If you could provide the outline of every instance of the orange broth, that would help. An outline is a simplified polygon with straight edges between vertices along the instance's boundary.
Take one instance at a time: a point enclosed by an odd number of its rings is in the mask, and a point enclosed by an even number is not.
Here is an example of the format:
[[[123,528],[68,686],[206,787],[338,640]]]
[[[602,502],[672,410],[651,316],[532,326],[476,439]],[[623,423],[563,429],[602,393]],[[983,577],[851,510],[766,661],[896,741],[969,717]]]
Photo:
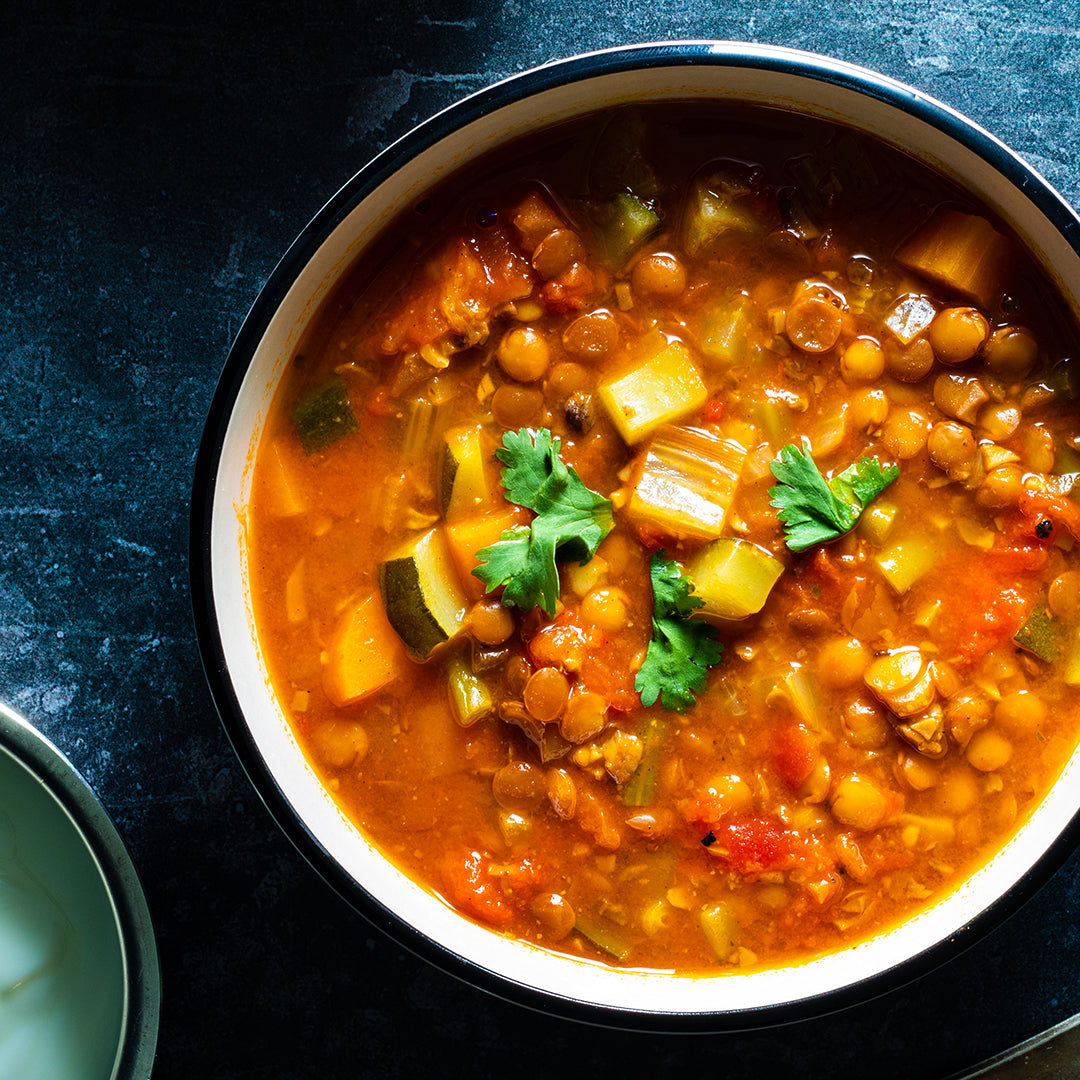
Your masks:
[[[401,869],[468,917],[553,950],[640,969],[731,970],[798,961],[878,934],[946,895],[1001,848],[1050,787],[1078,740],[1080,571],[1075,549],[1080,442],[1068,358],[1076,336],[1060,302],[987,212],[915,162],[839,127],[771,112],[691,104],[615,111],[520,140],[424,197],[350,273],[311,323],[280,387],[256,458],[250,513],[250,560],[256,628],[274,686],[304,751],[345,813]],[[477,551],[522,536],[543,513],[508,501],[496,449],[516,435],[557,438],[560,460],[610,506],[610,529],[584,564],[573,544],[559,549],[558,606],[508,606],[474,574]],[[826,482],[864,458],[895,476],[841,535],[792,551],[775,502],[782,448],[806,446]],[[662,623],[723,646],[695,688],[644,705],[640,682],[654,635],[653,559],[682,575],[704,607]]]

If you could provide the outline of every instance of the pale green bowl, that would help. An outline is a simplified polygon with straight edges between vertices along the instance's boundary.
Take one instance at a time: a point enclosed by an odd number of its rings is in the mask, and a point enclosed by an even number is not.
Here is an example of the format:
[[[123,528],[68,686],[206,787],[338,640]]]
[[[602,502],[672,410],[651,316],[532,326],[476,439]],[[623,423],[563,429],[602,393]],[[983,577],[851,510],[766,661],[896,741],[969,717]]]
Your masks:
[[[0,703],[0,1076],[55,1080],[145,1080],[150,1076],[156,1048],[160,992],[158,957],[147,903],[135,869],[116,829],[98,799],[64,755],[22,718]]]

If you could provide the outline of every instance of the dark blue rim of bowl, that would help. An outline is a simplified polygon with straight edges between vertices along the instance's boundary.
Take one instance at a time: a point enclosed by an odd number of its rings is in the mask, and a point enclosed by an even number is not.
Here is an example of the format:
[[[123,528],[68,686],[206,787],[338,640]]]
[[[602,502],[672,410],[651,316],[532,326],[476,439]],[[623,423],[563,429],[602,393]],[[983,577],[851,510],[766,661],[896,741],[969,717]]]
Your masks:
[[[67,757],[27,720],[6,706],[0,706],[0,748],[6,749],[42,783],[72,819],[101,872],[105,886],[114,906],[122,946],[126,989],[126,1005],[120,1050],[113,1075],[116,1080],[145,1080],[150,1076],[156,1053],[161,997],[160,963],[151,916],[139,876],[115,824],[93,790]]]
[[[852,985],[782,1004],[721,1012],[654,1012],[597,1004],[544,991],[483,968],[419,932],[374,898],[337,864],[292,808],[255,744],[227,670],[212,587],[211,530],[215,484],[230,416],[251,358],[290,286],[317,249],[360,201],[414,156],[487,113],[558,86],[634,69],[697,66],[748,68],[811,78],[888,104],[940,130],[993,166],[1080,252],[1080,217],[1044,179],[997,139],[941,102],[887,77],[847,63],[795,50],[734,42],[690,41],[652,43],[600,51],[553,62],[511,77],[461,99],[408,132],[347,181],[299,234],[262,288],[232,345],[210,406],[194,469],[189,544],[193,618],[206,678],[221,722],[247,775],[276,822],[305,859],[345,901],[404,948],[479,989],[540,1012],[603,1027],[660,1032],[737,1032],[807,1020],[871,1000],[930,972],[963,951],[1019,909],[1056,872],[1080,840],[1080,813],[1023,877],[989,907],[947,939],[890,968]]]

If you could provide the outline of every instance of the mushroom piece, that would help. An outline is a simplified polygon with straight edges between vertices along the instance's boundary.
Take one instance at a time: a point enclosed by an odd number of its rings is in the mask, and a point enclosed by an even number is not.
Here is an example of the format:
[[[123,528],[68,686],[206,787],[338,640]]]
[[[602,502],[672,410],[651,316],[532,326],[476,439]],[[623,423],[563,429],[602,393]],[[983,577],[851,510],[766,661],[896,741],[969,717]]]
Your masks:
[[[864,676],[865,684],[878,699],[896,716],[902,718],[914,717],[924,712],[935,702],[938,693],[933,662],[925,659],[920,649],[913,647],[906,647],[879,656],[868,667]]]
[[[925,712],[919,716],[903,722],[897,718],[893,720],[895,731],[920,754],[931,759],[936,759],[945,755],[947,750],[945,714],[940,705],[935,703]]]

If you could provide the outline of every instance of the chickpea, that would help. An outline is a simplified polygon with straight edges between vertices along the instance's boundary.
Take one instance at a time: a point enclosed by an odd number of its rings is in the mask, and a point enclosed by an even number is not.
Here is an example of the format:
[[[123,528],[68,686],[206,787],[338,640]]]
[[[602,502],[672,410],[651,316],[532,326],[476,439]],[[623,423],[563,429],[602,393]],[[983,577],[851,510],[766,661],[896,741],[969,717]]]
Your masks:
[[[884,820],[888,812],[888,799],[873,780],[856,774],[842,779],[833,790],[830,802],[830,809],[833,816],[841,825],[865,831],[877,828]]]
[[[934,677],[934,664],[926,660],[919,648],[907,647],[877,657],[865,670],[864,679],[866,685],[896,716],[904,718],[915,717],[925,712],[935,702],[938,692]]]
[[[880,389],[863,388],[855,392],[850,400],[846,421],[855,432],[868,432],[882,426],[888,414],[888,399],[884,391]]]
[[[346,768],[361,761],[366,755],[369,745],[369,737],[364,727],[356,723],[332,721],[315,727],[313,734],[313,742],[322,761],[331,768]]]
[[[574,927],[576,920],[576,915],[573,908],[561,894],[550,892],[535,896],[529,905],[532,915],[544,926],[544,936],[546,940],[558,941],[566,937]]]
[[[547,372],[550,361],[550,350],[546,338],[534,328],[529,326],[518,326],[511,329],[503,336],[496,353],[498,363],[507,376],[520,382],[533,382],[542,378]]]
[[[1069,622],[1075,621],[1080,613],[1080,571],[1065,571],[1054,579],[1049,588],[1047,599],[1050,609],[1054,615]]]
[[[884,745],[889,735],[889,726],[879,705],[865,697],[856,697],[845,709],[842,719],[842,726],[848,743],[860,749],[875,749]]]
[[[823,756],[819,756],[809,774],[800,786],[797,795],[807,803],[816,804],[824,802],[828,796],[831,782],[831,771],[827,759]]]
[[[917,338],[904,347],[890,340],[884,351],[885,366],[890,375],[903,382],[914,383],[919,381],[929,373],[934,364],[934,351],[925,338]]]
[[[533,673],[524,687],[523,696],[525,707],[532,716],[543,722],[555,721],[562,713],[567,704],[570,691],[570,684],[566,675],[558,667],[542,667]]]
[[[718,794],[722,814],[731,814],[746,813],[752,810],[754,806],[754,798],[753,793],[748,784],[740,777],[734,774],[715,776],[709,784],[709,788]]]
[[[578,317],[563,331],[562,342],[566,352],[577,359],[588,361],[601,359],[611,352],[618,340],[618,327],[614,317],[610,312],[602,309]]]
[[[963,479],[970,475],[978,448],[976,440],[971,430],[966,426],[955,421],[940,421],[932,427],[927,437],[927,447],[930,459],[934,465],[955,479]]]
[[[950,815],[957,816],[967,813],[975,807],[979,800],[979,785],[974,772],[969,768],[957,768],[944,775],[940,784],[935,788],[934,803],[939,811]]]
[[[535,809],[546,796],[547,786],[543,771],[540,767],[527,761],[514,761],[496,771],[492,779],[492,790],[498,804],[507,810],[518,812]]]
[[[550,369],[546,385],[547,391],[554,400],[563,403],[570,399],[574,394],[590,390],[594,380],[588,369],[576,362],[562,362],[555,365]]]
[[[987,319],[974,307],[955,307],[944,309],[936,314],[927,332],[927,337],[937,359],[946,364],[960,364],[973,357],[986,340],[989,330]]]
[[[805,352],[816,353],[826,352],[834,346],[839,339],[842,328],[842,314],[838,306],[830,301],[813,296],[803,296],[794,302],[787,310],[785,318],[785,331],[791,343]]]
[[[1018,464],[1006,464],[993,469],[982,481],[975,495],[976,501],[979,505],[992,509],[1003,509],[1017,504],[1023,489],[1023,470]]]
[[[981,695],[969,694],[960,694],[949,701],[946,707],[946,719],[950,736],[960,747],[964,747],[975,732],[987,724],[991,714],[991,706],[989,700]]]
[[[483,645],[496,645],[504,643],[514,633],[515,623],[513,614],[496,599],[486,598],[475,603],[470,610],[468,618],[468,626],[474,638]]]
[[[493,419],[502,427],[511,430],[529,426],[543,413],[543,394],[539,389],[511,384],[505,384],[497,389],[492,397],[491,407]]]
[[[591,591],[582,601],[580,611],[582,618],[590,624],[608,632],[613,632],[627,625],[629,606],[628,598],[623,590],[616,588],[598,588]]]
[[[589,741],[601,733],[606,725],[607,713],[607,701],[600,695],[592,691],[571,695],[560,719],[560,732],[565,739],[574,744],[579,744]]]
[[[825,686],[838,688],[853,685],[859,682],[869,659],[869,650],[855,637],[837,637],[825,642],[819,650],[816,663],[818,680]]]
[[[554,768],[547,774],[547,794],[549,802],[557,815],[564,820],[573,819],[576,808],[577,798],[577,786],[572,776],[567,770],[560,768]]]
[[[1038,425],[1028,425],[1020,432],[1021,456],[1029,472],[1049,473],[1054,471],[1055,457],[1055,440],[1050,431]]]
[[[897,777],[915,791],[924,791],[935,785],[940,778],[939,769],[922,755],[901,753],[898,758],[894,771]]]
[[[568,270],[574,263],[583,261],[586,257],[585,249],[578,234],[570,229],[556,228],[543,239],[533,251],[532,265],[544,280],[552,280]]]
[[[687,283],[687,271],[682,262],[673,254],[657,252],[643,257],[635,264],[631,273],[631,282],[635,291],[643,295],[664,299],[671,299],[683,293]]]
[[[882,429],[882,442],[886,449],[897,458],[904,460],[914,457],[925,447],[931,425],[929,419],[922,410],[914,407],[898,407],[890,410]]]
[[[995,707],[994,714],[995,724],[1011,732],[1018,733],[1026,733],[1036,730],[1044,723],[1047,713],[1046,707],[1040,697],[1028,691],[1017,691],[1003,696]]]
[[[885,353],[881,346],[875,339],[868,337],[858,337],[845,350],[841,357],[840,368],[842,378],[849,384],[869,383],[874,381],[883,374],[885,367]]]
[[[526,658],[520,654],[511,657],[507,662],[505,675],[508,692],[513,696],[520,696],[523,692],[524,688],[532,674],[532,666]]]
[[[978,425],[983,436],[994,441],[1002,441],[1014,434],[1019,427],[1021,419],[1021,410],[1014,405],[1003,403],[989,403],[978,413]]]
[[[1002,379],[1017,380],[1024,378],[1036,364],[1039,351],[1038,344],[1033,334],[1024,327],[1007,326],[996,329],[989,337],[982,350],[982,357],[987,368],[995,375]]]
[[[981,730],[971,737],[965,752],[967,759],[972,766],[982,772],[993,772],[1003,767],[1012,757],[1012,744],[1004,735],[990,727]]]

